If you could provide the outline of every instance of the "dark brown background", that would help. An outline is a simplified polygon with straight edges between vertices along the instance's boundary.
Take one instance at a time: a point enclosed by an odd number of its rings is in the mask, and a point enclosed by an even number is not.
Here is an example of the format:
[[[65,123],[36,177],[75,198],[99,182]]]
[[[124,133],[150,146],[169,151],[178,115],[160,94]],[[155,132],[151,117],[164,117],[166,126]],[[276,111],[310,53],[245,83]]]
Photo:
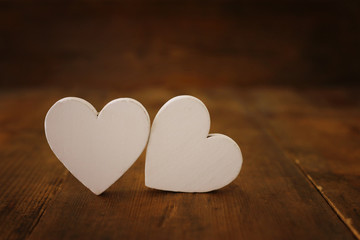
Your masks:
[[[0,1],[0,239],[244,239],[248,240],[281,239],[360,239],[360,18],[360,1],[280,1],[77,1]],[[78,182],[58,160],[49,148],[44,133],[44,119],[47,111],[57,100],[69,96],[77,96],[87,100],[99,110],[109,101],[120,97],[133,97],[145,106],[152,120],[166,100],[181,94],[195,95],[205,103],[211,115],[211,131],[228,135],[240,145],[244,160],[240,174],[231,184],[217,191],[200,194],[170,193],[147,188],[144,184],[145,152],[141,155],[132,167],[101,196],[96,196]]]
[[[264,85],[271,84],[292,86],[337,85],[358,85],[360,74],[360,18],[358,1],[275,1],[89,1],[23,1],[0,1],[0,87],[64,86],[126,88],[131,87],[165,85],[171,87],[183,87]]]

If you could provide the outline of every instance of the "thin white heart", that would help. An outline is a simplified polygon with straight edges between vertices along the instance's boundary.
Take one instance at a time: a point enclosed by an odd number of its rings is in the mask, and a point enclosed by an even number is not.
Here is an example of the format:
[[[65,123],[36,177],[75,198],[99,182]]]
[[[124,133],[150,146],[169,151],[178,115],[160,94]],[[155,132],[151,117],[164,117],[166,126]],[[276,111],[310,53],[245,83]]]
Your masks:
[[[150,126],[150,122],[148,114],[146,110],[140,103],[133,99],[127,98],[122,98],[116,99],[110,102],[98,113],[92,105],[83,99],[72,97],[68,97],[60,100],[53,105],[48,112],[45,119],[45,131],[48,142],[52,150],[57,157],[76,178],[94,193],[98,195],[103,192],[125,173],[136,160],[145,148],[149,136]]]
[[[197,98],[190,96],[178,96],[168,101],[159,111],[156,116],[152,125],[146,156],[145,177],[145,185],[148,187],[161,190],[180,192],[206,192],[222,188],[234,180],[239,174],[242,164],[242,156],[239,146],[230,138],[221,134],[209,134],[210,124],[210,118],[209,113],[205,105]]]

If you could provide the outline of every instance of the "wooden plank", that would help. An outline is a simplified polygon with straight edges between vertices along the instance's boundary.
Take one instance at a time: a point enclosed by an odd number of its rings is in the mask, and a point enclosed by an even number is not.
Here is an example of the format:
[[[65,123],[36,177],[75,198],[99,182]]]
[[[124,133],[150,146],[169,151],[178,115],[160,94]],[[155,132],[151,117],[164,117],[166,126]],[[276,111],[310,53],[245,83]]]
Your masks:
[[[46,211],[31,235],[30,239],[131,239],[139,238],[162,239],[217,239],[221,238],[244,239],[354,239],[351,233],[345,226],[303,174],[292,162],[287,159],[272,138],[262,128],[252,116],[247,114],[246,107],[229,95],[229,91],[216,90],[206,93],[198,91],[164,91],[160,89],[128,92],[128,96],[136,98],[145,104],[152,117],[169,96],[174,96],[180,93],[191,93],[199,97],[208,105],[212,118],[212,132],[221,132],[229,135],[241,146],[244,157],[244,164],[240,176],[229,186],[218,191],[204,194],[188,194],[164,192],[148,189],[144,186],[144,155],[134,164],[126,174],[101,196],[95,196],[70,175],[65,181],[61,192]],[[112,91],[110,98],[123,95]]]
[[[39,94],[39,91],[16,91],[2,92],[0,96],[0,160],[0,239],[22,239],[28,235],[37,223],[46,208],[47,204],[52,200],[61,187],[63,181],[67,173],[64,169],[51,154],[49,148],[43,143],[46,141],[43,131],[43,121],[48,108],[57,97],[57,94]]]
[[[282,89],[264,89],[250,92],[239,91],[239,96],[244,96],[245,104],[272,136],[277,142],[294,161],[323,196],[328,203],[358,239],[360,239],[360,144],[360,94],[359,89],[300,90]]]

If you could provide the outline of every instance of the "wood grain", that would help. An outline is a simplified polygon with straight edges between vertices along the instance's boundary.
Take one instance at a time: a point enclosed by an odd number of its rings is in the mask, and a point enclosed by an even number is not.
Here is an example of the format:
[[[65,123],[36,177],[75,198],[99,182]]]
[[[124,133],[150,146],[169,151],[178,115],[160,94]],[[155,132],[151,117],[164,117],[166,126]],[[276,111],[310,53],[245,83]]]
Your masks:
[[[240,92],[239,96],[246,96],[244,103],[267,130],[284,150],[287,155],[296,163],[329,204],[357,238],[360,238],[360,153],[360,137],[359,133],[360,125],[360,98],[358,89],[347,90],[335,89],[316,91],[312,90],[265,89],[252,92]]]
[[[39,219],[43,213],[48,203],[55,195],[60,188],[63,181],[68,172],[58,164],[57,160],[43,143],[45,139],[43,131],[43,125],[44,113],[47,109],[52,98],[56,98],[56,95],[40,94],[36,91],[19,91],[0,94],[0,109],[1,115],[0,124],[1,128],[0,141],[0,183],[1,187],[0,194],[0,235],[2,239],[21,239],[27,236],[36,225]]]
[[[132,239],[140,238],[155,239],[192,239],[196,238],[213,239],[356,239],[359,224],[358,211],[359,194],[358,189],[359,166],[357,151],[359,120],[359,96],[357,90],[342,89],[338,90],[303,90],[272,88],[239,90],[222,88],[203,90],[198,89],[178,90],[162,88],[146,88],[130,91],[71,89],[36,89],[4,91],[0,93],[0,160],[0,239],[117,239],[121,238]],[[221,190],[204,194],[187,194],[164,192],[149,189],[144,186],[144,153],[123,177],[101,196],[96,196],[79,183],[59,162],[48,147],[43,132],[43,120],[47,110],[58,99],[67,96],[77,96],[88,100],[99,110],[109,101],[118,97],[132,97],[140,101],[147,109],[152,120],[160,107],[170,98],[180,94],[192,94],[204,101],[210,112],[212,120],[211,132],[223,133],[233,138],[241,147],[244,158],[244,165],[239,177],[233,183]]]
[[[248,114],[247,106],[235,97],[232,90],[222,89],[204,91],[196,90],[181,91],[157,88],[150,89],[127,91],[126,96],[135,98],[144,104],[153,119],[157,111],[170,97],[180,94],[193,94],[203,100],[208,107],[212,118],[212,132],[220,132],[228,135],[238,142],[243,151],[244,163],[240,176],[229,186],[218,191],[204,194],[178,194],[147,189],[144,185],[144,154],[126,174],[101,196],[95,196],[83,186],[56,161],[45,140],[35,133],[27,144],[41,148],[45,153],[39,156],[31,150],[25,151],[29,166],[25,169],[39,169],[32,173],[37,178],[31,178],[23,172],[17,176],[16,167],[7,172],[12,173],[15,186],[7,189],[26,199],[21,203],[24,208],[29,209],[37,207],[37,199],[48,188],[57,189],[43,205],[43,214],[26,218],[22,218],[27,211],[3,207],[8,211],[0,216],[7,221],[2,221],[1,227],[6,229],[3,236],[8,238],[53,239],[117,239],[121,238],[132,239],[140,238],[161,239],[192,239],[196,238],[213,239],[225,238],[240,239],[354,239],[351,232],[293,161],[284,154],[283,150],[254,114]],[[33,114],[34,118],[32,122],[25,118],[20,119],[25,128],[33,124],[42,124],[42,117],[47,112],[45,106],[50,106],[54,102],[52,98],[70,94],[67,90],[50,91],[42,90],[30,94],[33,100],[27,99],[30,105],[37,105],[42,103],[43,107]],[[125,96],[125,92],[109,91],[76,91],[70,93],[86,99],[99,109],[110,99]],[[6,156],[7,161],[16,164],[24,163],[16,155]],[[12,202],[16,199],[15,195],[5,194],[2,201]],[[36,187],[28,189],[32,196],[18,192],[31,184]],[[51,181],[42,180],[46,177],[53,179],[62,179],[55,187]],[[13,145],[16,151],[24,152],[22,145]],[[0,181],[8,181],[8,176],[2,175]],[[26,224],[33,227],[19,228],[21,224]],[[1,148],[2,154],[8,148]],[[39,133],[43,130],[38,126]],[[13,226],[8,228],[10,222]]]

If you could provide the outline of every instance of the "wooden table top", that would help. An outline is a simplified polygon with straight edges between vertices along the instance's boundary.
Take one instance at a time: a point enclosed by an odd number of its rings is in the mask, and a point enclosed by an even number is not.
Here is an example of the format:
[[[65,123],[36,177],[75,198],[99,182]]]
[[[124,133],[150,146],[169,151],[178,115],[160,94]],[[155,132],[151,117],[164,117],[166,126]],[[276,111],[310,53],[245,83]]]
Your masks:
[[[360,89],[295,89],[291,88],[201,89],[192,89],[184,91],[156,87],[123,91],[44,88],[40,89],[0,90],[0,239],[7,239],[247,239],[360,239]],[[57,99],[68,96],[77,96],[88,100],[99,110],[110,100],[120,97],[131,97],[140,101],[147,109],[152,120],[161,106],[169,99],[179,94],[191,94],[201,99],[208,107],[212,120],[211,131],[226,134],[235,140],[241,148],[244,160],[240,175],[235,181],[223,189],[209,193],[193,194],[164,192],[146,188],[144,184],[144,153],[126,173],[102,195],[96,196],[77,181],[57,159],[50,149],[44,135],[43,123],[46,112]]]

